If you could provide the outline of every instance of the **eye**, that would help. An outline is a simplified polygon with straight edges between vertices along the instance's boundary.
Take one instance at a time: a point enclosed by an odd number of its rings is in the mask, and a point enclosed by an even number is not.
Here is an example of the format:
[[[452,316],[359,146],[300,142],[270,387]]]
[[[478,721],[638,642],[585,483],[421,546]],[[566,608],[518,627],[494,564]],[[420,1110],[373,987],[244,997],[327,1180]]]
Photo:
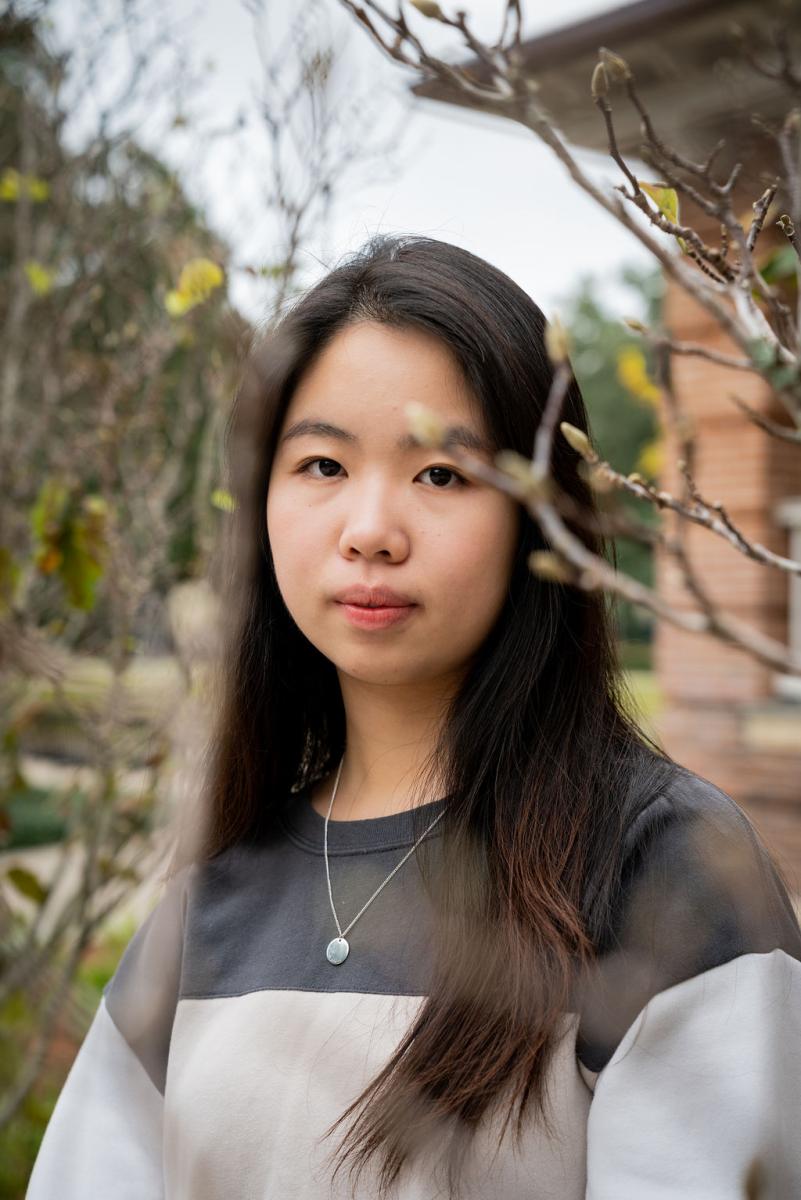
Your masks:
[[[447,480],[444,485],[439,483],[434,484],[436,490],[455,490],[459,487],[467,485],[467,481],[463,476],[453,469],[448,467],[435,465],[424,469],[420,474],[423,475],[427,472],[436,472],[441,480],[443,473],[453,478],[454,486],[450,487]],[[321,465],[321,474],[317,474],[309,469],[318,464],[339,468],[340,464],[332,459],[319,457],[308,460],[298,468],[298,473],[309,475],[313,478],[336,478],[336,474],[332,472],[327,473]]]
[[[326,458],[314,458],[316,459],[311,459],[301,465],[298,472],[302,474],[311,474],[309,468],[313,465],[317,463],[331,464],[336,467],[340,465],[334,460]],[[323,478],[333,478],[333,475],[324,475]],[[312,477],[320,478],[320,476],[314,476]]]
[[[439,490],[454,490],[459,487],[467,484],[466,479],[456,471],[445,466],[432,466],[423,470],[422,475],[429,471],[433,472],[442,473],[449,475],[456,481],[454,489],[449,487],[436,485]]]

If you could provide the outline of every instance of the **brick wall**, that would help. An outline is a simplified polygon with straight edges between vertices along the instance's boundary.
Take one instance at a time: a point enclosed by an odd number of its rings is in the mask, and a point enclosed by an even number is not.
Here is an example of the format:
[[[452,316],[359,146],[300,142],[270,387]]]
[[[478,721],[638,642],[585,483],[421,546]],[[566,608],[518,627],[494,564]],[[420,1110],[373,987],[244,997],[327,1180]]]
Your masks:
[[[678,760],[724,789],[748,811],[796,893],[801,893],[801,705],[776,697],[773,669],[712,636],[687,634],[666,622],[657,623],[654,664],[667,703],[657,730],[666,749]],[[750,538],[781,554],[789,553],[789,536],[773,516],[776,504],[785,497],[801,495],[801,450],[766,434],[746,418],[729,397],[734,392],[756,410],[780,422],[788,421],[783,409],[775,407],[757,377],[695,357],[673,357],[675,393],[697,429],[697,455],[693,476],[706,499],[722,501],[735,524]],[[710,595],[726,612],[765,634],[787,642],[789,581],[784,573],[756,564],[704,528],[683,524],[689,557]],[[675,337],[739,355],[740,350],[725,337],[711,317],[671,283],[666,296],[666,323]],[[655,563],[658,590],[678,609],[697,610],[673,561],[660,552]],[[682,491],[674,449],[669,446],[662,486],[674,493]],[[667,515],[665,529],[673,530],[673,518]]]

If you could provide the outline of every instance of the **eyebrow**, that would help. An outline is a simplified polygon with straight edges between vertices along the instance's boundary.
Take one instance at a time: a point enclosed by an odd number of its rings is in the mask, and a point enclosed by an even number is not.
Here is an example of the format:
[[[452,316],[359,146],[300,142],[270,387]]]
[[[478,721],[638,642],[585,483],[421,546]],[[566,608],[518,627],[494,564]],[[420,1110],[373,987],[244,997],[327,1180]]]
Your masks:
[[[354,434],[328,422],[306,418],[298,421],[289,426],[279,441],[281,445],[293,439],[309,435],[314,435],[331,438],[357,445],[360,439]],[[485,439],[466,426],[456,425],[447,427],[446,432],[451,442],[475,453],[491,453],[491,448]],[[421,444],[417,441],[412,433],[407,433],[396,440],[396,446],[399,451],[408,451],[421,448]]]

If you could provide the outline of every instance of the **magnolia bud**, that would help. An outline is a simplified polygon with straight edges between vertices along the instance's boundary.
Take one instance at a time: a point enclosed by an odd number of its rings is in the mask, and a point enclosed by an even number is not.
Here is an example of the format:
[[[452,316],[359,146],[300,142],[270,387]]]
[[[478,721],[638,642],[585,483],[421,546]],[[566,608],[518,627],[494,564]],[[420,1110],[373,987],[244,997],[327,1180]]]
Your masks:
[[[433,0],[411,0],[411,3],[423,16],[434,19],[442,19],[443,15],[442,11],[437,3]]]
[[[556,582],[570,583],[573,577],[573,573],[569,566],[557,555],[549,551],[532,551],[528,557],[528,565],[531,571],[542,578]]]
[[[626,82],[633,79],[633,74],[627,62],[620,56],[602,46],[599,51],[602,63],[606,69],[607,77],[612,83]]]
[[[439,416],[427,407],[414,400],[405,406],[405,412],[410,429],[417,441],[426,446],[439,447],[444,441],[446,429],[444,423]]]
[[[595,461],[597,457],[590,444],[588,437],[582,430],[567,422],[564,421],[560,423],[560,429],[563,435],[573,449],[577,451],[587,462],[591,462]]]
[[[557,316],[546,325],[545,334],[545,348],[549,358],[555,366],[567,361],[569,349],[567,332]]]
[[[594,100],[607,95],[609,88],[609,82],[603,62],[597,62],[591,78],[591,93]]]
[[[504,450],[497,453],[494,458],[495,466],[517,483],[523,485],[526,498],[537,499],[548,499],[549,489],[548,479],[541,474],[530,459],[511,450]]]

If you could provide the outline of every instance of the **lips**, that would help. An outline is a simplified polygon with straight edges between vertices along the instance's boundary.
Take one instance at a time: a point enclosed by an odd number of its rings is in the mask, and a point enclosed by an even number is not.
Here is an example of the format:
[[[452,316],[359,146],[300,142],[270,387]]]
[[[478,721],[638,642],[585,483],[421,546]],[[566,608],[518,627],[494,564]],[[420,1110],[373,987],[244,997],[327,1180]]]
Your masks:
[[[369,608],[401,608],[413,606],[416,602],[408,595],[386,587],[368,587],[364,585],[354,585],[337,593],[334,598],[339,603]]]
[[[370,607],[343,603],[339,605],[341,611],[350,625],[361,630],[375,631],[384,630],[400,626],[411,620],[418,606],[414,604],[408,604],[400,606],[388,606]]]

